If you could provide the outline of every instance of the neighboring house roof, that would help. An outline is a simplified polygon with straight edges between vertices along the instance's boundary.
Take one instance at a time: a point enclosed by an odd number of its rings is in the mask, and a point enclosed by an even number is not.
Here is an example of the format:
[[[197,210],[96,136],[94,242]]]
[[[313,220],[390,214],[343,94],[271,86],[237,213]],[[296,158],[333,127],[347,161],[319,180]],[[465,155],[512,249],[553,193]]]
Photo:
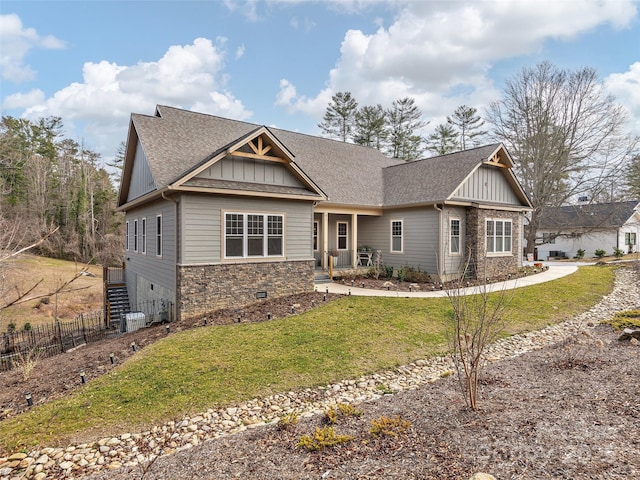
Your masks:
[[[630,220],[634,213],[640,214],[640,203],[637,199],[630,201],[555,207],[549,207],[544,209],[539,218],[539,224],[538,229],[563,231],[571,229],[605,229],[618,228],[622,226]]]
[[[132,114],[129,141],[119,200],[120,207],[126,204],[134,157],[136,138],[141,143],[157,192],[167,188],[206,188],[218,190],[231,189],[238,191],[316,197],[331,205],[345,205],[357,207],[388,207],[440,203],[450,200],[459,187],[484,163],[499,168],[524,206],[532,206],[511,171],[512,162],[504,147],[499,143],[433,158],[410,162],[386,157],[376,149],[325,138],[159,105],[155,116]],[[268,136],[305,181],[309,189],[209,180],[194,178],[197,173],[228,153],[247,139],[259,134]]]

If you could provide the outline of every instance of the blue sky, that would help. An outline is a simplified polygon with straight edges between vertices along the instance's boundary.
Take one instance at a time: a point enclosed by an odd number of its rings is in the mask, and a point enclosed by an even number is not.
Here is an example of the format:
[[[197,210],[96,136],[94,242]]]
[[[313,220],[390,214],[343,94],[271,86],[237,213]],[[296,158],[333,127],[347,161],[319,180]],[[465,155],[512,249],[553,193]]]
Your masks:
[[[547,59],[561,68],[576,69],[585,66],[595,67],[609,92],[629,111],[628,131],[640,135],[640,3],[636,0],[544,0],[440,1],[328,0],[321,2],[296,0],[212,1],[60,1],[0,0],[0,107],[2,114],[33,119],[53,115],[62,117],[67,135],[110,160],[120,142],[126,139],[130,113],[152,114],[157,103],[318,135],[317,126],[333,93],[350,90],[361,105],[380,103],[387,108],[397,98],[412,96],[424,113],[425,135],[462,103],[482,109],[499,97],[504,81],[525,67]]]

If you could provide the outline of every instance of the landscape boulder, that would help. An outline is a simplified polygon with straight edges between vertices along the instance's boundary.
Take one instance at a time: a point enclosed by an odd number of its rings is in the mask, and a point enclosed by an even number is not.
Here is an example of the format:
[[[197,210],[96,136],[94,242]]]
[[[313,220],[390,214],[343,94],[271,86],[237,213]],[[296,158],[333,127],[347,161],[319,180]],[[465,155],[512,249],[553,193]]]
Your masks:
[[[630,341],[631,339],[635,339],[639,341],[640,341],[640,328],[625,328],[622,333],[618,340],[621,341]]]

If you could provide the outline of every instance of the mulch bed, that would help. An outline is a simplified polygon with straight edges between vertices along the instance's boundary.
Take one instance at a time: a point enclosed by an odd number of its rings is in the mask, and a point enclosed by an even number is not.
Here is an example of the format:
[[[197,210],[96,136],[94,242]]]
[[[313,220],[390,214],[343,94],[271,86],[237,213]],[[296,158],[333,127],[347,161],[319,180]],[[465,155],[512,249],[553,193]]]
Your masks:
[[[150,465],[97,474],[88,478],[117,480],[143,476],[147,479],[190,478],[194,480],[239,478],[264,479],[466,479],[478,471],[489,472],[499,479],[621,479],[640,478],[640,410],[638,406],[640,387],[637,377],[640,366],[640,346],[619,342],[611,327],[597,326],[592,336],[571,339],[550,347],[489,365],[482,374],[479,410],[471,411],[465,405],[454,375],[413,391],[384,396],[378,400],[359,405],[363,415],[339,417],[334,426],[336,434],[353,436],[354,440],[312,453],[296,445],[303,436],[325,426],[321,415],[302,419],[297,425],[284,430],[272,425],[216,440],[157,460]],[[409,430],[391,435],[374,436],[370,432],[372,421],[383,417],[410,422]]]

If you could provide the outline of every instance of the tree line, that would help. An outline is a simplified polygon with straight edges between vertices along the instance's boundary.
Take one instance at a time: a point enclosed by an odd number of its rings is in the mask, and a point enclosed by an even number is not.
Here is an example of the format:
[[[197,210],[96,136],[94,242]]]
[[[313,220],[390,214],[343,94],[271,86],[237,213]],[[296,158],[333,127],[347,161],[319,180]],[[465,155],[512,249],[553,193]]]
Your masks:
[[[425,138],[419,131],[429,123],[423,120],[422,113],[412,97],[405,97],[394,101],[386,110],[381,104],[360,106],[350,92],[339,92],[334,95],[326,110],[322,122],[317,125],[325,136],[375,148],[392,158],[397,158],[409,161],[421,158],[428,151],[437,155],[441,155],[478,146],[488,131],[483,130],[484,121],[479,115],[476,108],[463,105],[457,108],[452,115],[447,117],[447,123],[438,125],[433,133]]]
[[[109,174],[101,162],[100,155],[64,135],[62,119],[58,117],[42,118],[35,121],[3,115],[0,126],[0,249],[5,251],[16,250],[25,245],[36,244],[35,252],[58,258],[87,262],[110,263],[121,261],[122,241],[122,215],[115,212],[117,193]]]
[[[462,105],[426,138],[418,132],[428,124],[413,99],[409,97],[394,101],[386,110],[381,105],[360,107],[349,91],[334,95],[319,126],[323,135],[379,149],[388,156],[409,161],[423,158],[427,152],[439,155],[466,149],[488,142],[503,142],[514,161],[514,172],[533,203],[533,207],[525,233],[528,251],[532,252],[535,245],[538,220],[545,209],[575,203],[578,198],[587,198],[590,203],[640,199],[640,162],[639,139],[625,130],[627,111],[606,91],[594,68],[586,67],[575,70],[562,69],[548,62],[542,62],[532,67],[525,67],[508,79],[500,98],[489,105],[481,116],[476,108]]]

